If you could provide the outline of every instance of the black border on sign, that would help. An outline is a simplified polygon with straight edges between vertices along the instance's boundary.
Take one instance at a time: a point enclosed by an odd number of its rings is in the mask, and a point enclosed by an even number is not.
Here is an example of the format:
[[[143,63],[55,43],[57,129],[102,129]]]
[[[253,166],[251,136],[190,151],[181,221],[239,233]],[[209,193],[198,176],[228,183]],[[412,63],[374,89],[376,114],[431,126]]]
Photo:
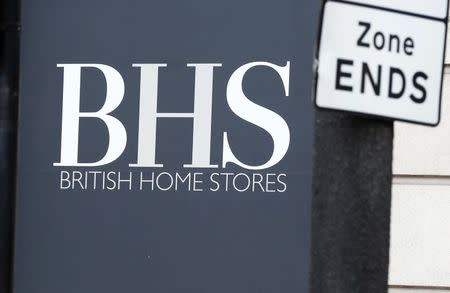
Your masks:
[[[446,16],[444,19],[397,10],[360,3],[354,3],[350,1],[342,0],[322,0],[319,24],[319,29],[316,43],[313,73],[314,74],[312,95],[314,102],[316,108],[349,113],[370,118],[375,118],[383,120],[398,121],[411,123],[434,127],[439,125],[441,118],[442,101],[444,77],[446,52],[448,26],[449,10],[450,0],[447,0]],[[319,56],[321,45],[323,21],[326,2],[335,2],[364,7],[401,14],[426,19],[437,21],[445,23],[445,38],[444,42],[441,75],[441,80],[439,102],[438,119],[436,123],[427,123],[411,120],[397,118],[361,112],[329,108],[320,106],[317,103],[317,92],[319,75],[318,71],[319,63]]]

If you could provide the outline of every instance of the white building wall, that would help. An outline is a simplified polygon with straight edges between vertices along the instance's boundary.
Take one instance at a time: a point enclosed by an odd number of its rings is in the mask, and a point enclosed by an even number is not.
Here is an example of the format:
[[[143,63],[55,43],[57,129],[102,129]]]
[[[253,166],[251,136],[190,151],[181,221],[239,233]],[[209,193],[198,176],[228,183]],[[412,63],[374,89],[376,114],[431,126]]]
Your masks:
[[[393,186],[391,233],[391,254],[389,282],[390,286],[390,293],[450,293],[450,48],[447,52],[441,120],[440,125],[436,128],[425,127],[401,123],[396,123],[395,130],[393,173],[394,173]]]

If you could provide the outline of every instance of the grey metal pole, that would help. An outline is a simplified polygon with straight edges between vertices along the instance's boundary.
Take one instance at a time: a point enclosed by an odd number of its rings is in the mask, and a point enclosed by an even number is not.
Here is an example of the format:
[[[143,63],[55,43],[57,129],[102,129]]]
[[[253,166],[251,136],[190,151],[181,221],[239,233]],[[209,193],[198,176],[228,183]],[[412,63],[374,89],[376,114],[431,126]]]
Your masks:
[[[19,47],[19,5],[17,0],[2,0],[0,10],[0,293],[5,293],[10,292],[11,280],[12,244],[13,233],[12,224],[14,201],[15,164],[16,144],[17,117],[18,83]]]
[[[317,109],[315,127],[315,161],[313,199],[312,234],[311,293],[387,293],[388,280],[392,165],[393,123],[362,118],[347,114]]]

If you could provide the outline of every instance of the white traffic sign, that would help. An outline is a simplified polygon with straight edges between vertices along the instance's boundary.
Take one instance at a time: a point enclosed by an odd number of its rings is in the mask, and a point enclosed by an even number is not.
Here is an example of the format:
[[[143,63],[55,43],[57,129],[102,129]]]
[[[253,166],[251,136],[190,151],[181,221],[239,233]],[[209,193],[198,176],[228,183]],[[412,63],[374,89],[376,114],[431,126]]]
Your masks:
[[[326,1],[324,5],[318,57],[318,66],[315,99],[317,107],[352,112],[429,125],[438,125],[440,118],[440,106],[444,65],[448,10],[448,0],[354,0],[352,1]]]

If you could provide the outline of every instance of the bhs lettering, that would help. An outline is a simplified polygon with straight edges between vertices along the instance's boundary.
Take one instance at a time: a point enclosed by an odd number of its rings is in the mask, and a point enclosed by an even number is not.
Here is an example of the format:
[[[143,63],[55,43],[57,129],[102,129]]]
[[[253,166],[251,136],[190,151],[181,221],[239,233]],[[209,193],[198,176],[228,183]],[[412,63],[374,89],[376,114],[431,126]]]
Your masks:
[[[121,104],[124,97],[125,89],[123,78],[117,70],[110,66],[102,64],[60,64],[56,66],[64,69],[62,119],[61,152],[60,161],[53,166],[95,167],[109,164],[119,158],[124,151],[127,144],[127,132],[122,122],[110,114]],[[194,105],[194,113],[161,113],[157,111],[158,89],[158,73],[168,64],[134,64],[132,66],[140,69],[140,98],[137,161],[129,167],[143,167],[162,168],[163,164],[156,164],[156,127],[158,119],[176,119],[185,118],[193,120],[193,134],[192,159],[191,163],[182,165],[186,168],[215,168],[219,167],[210,162],[212,106],[213,98],[213,72],[223,64],[192,63],[186,65],[195,69]],[[273,141],[273,150],[271,156],[265,163],[258,165],[249,165],[237,159],[229,142],[227,132],[223,133],[223,156],[222,167],[226,168],[228,164],[232,163],[249,170],[260,170],[272,167],[282,160],[288,150],[290,141],[290,132],[286,121],[276,113],[251,101],[243,92],[242,85],[244,77],[250,69],[260,66],[271,68],[281,79],[284,88],[285,96],[289,95],[290,61],[284,66],[280,66],[266,62],[253,62],[244,65],[237,69],[231,76],[227,84],[226,95],[227,102],[232,112],[242,119],[263,129],[270,135]],[[109,143],[105,155],[97,162],[79,162],[78,156],[79,124],[80,118],[94,118],[99,119],[106,125],[109,135]],[[81,71],[87,68],[94,68],[102,73],[106,82],[106,95],[104,105],[97,112],[80,112]]]

